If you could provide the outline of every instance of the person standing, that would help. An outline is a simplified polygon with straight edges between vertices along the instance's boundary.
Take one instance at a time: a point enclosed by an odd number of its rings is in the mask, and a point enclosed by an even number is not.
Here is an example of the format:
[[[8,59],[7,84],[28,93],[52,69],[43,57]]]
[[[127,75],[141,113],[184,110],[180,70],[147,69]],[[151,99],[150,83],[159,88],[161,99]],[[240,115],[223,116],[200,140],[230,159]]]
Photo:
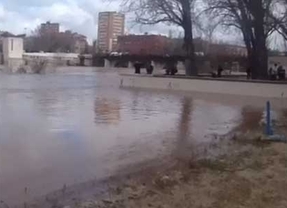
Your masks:
[[[221,65],[219,65],[218,68],[217,73],[217,77],[222,77],[222,75],[223,69]]]
[[[247,71],[247,79],[251,79],[252,72],[251,67],[248,67],[246,73]]]
[[[135,74],[141,74],[141,63],[137,61],[134,65],[135,70]]]
[[[152,74],[154,69],[154,68],[151,62],[149,62],[146,64],[146,68],[147,74]]]
[[[278,79],[280,80],[284,80],[285,78],[285,70],[281,64],[278,68],[277,73]]]
[[[269,69],[269,75],[271,80],[276,80],[277,74],[277,66],[278,66],[276,62],[274,65],[274,66]]]

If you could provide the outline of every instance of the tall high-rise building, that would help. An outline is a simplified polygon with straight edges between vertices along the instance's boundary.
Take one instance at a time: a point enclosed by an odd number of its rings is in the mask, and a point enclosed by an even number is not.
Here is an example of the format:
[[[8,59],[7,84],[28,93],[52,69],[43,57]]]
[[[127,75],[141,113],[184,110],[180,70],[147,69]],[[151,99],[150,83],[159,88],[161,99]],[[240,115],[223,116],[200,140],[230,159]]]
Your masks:
[[[60,32],[60,27],[59,23],[52,23],[48,21],[49,22],[43,23],[41,24],[40,31],[43,34],[55,34]]]
[[[118,36],[122,36],[124,34],[125,22],[125,15],[117,12],[101,12],[99,13],[98,26],[98,49],[104,52],[110,52],[116,49],[117,47],[117,38]]]

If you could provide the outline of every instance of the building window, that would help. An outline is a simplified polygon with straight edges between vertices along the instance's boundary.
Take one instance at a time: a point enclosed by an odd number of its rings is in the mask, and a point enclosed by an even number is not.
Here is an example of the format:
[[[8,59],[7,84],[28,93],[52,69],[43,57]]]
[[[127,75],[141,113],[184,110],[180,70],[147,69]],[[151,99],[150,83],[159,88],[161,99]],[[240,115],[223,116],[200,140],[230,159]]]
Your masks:
[[[14,40],[12,38],[11,41],[11,51],[13,51]]]

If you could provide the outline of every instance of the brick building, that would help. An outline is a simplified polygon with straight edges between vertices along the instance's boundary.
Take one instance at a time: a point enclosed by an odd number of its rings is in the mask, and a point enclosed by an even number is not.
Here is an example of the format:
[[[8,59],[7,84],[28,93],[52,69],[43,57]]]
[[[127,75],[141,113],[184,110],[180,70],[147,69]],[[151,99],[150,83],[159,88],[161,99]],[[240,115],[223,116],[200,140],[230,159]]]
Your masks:
[[[242,46],[228,44],[222,43],[213,43],[209,44],[208,52],[211,54],[223,55],[236,56],[247,56],[247,51],[246,47]]]
[[[128,52],[129,54],[136,55],[163,55],[167,54],[169,42],[169,40],[166,36],[156,35],[128,35],[126,36],[119,36],[118,39],[118,45],[117,50],[120,52]]]
[[[194,44],[194,48],[196,53],[201,53],[205,55],[228,56],[247,56],[247,52],[246,47],[242,46],[234,45],[223,43],[211,43],[207,41],[200,38],[194,38],[193,42]],[[185,52],[182,46],[183,46],[183,39],[171,39],[170,41],[169,48],[169,53],[172,55],[185,55]]]
[[[167,55],[165,54],[174,55],[185,55],[186,53],[183,47],[183,39],[171,39],[165,36],[157,35],[130,35],[126,36],[118,36],[118,44],[117,51],[122,52],[127,52],[131,54],[140,55]],[[194,38],[194,44],[195,52],[199,54],[206,54],[229,55],[242,55],[242,56],[246,55],[246,48],[244,47],[233,45],[208,43],[208,42],[199,38]]]

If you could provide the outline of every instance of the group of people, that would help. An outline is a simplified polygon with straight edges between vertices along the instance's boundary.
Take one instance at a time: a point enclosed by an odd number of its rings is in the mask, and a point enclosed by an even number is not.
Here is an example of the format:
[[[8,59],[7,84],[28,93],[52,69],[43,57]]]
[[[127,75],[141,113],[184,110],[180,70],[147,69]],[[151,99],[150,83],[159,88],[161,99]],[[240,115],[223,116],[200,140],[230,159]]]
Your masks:
[[[211,72],[211,76],[214,78],[221,78],[222,76],[222,74],[224,70],[222,66],[220,65],[218,65],[217,72],[213,71]],[[210,67],[213,69],[213,66]]]
[[[152,74],[154,69],[154,67],[150,62],[146,64],[144,64],[140,62],[136,62],[134,65],[135,70],[135,74],[141,74],[141,68],[145,67],[146,69],[146,73],[148,74]]]
[[[154,70],[154,67],[151,62],[149,62],[145,64],[141,62],[135,62],[134,66],[135,70],[135,74],[141,74],[141,68],[146,68],[146,73],[148,74],[152,74]],[[162,68],[165,70],[165,74],[168,75],[174,75],[178,73],[177,67],[176,67],[175,63],[171,62],[169,63],[168,63]]]
[[[175,62],[171,61],[168,62],[168,64],[167,62],[163,68],[165,71],[165,75],[172,75],[172,76],[178,73],[178,70]]]
[[[270,67],[268,73],[270,79],[273,80],[284,80],[286,75],[286,72],[282,65],[275,63],[274,66]]]
[[[275,63],[274,65],[270,67],[268,71],[268,75],[270,80],[285,80],[286,76],[286,71],[282,65]],[[251,79],[252,72],[250,67],[248,67],[246,73],[247,71],[247,78],[250,79]]]
[[[270,80],[285,80],[286,72],[282,65],[275,63],[274,66],[270,67],[268,73]],[[135,70],[135,74],[141,74],[141,68],[146,68],[146,73],[148,74],[152,74],[154,70],[154,67],[151,62],[149,62],[145,64],[141,62],[136,62],[134,65]],[[164,68],[166,76],[167,75],[175,75],[178,71],[176,65],[173,63],[167,63]],[[223,68],[219,64],[217,71],[217,73],[213,72],[212,73],[212,77],[222,77]],[[252,74],[251,68],[250,67],[246,69],[247,74],[247,78],[250,79]]]

